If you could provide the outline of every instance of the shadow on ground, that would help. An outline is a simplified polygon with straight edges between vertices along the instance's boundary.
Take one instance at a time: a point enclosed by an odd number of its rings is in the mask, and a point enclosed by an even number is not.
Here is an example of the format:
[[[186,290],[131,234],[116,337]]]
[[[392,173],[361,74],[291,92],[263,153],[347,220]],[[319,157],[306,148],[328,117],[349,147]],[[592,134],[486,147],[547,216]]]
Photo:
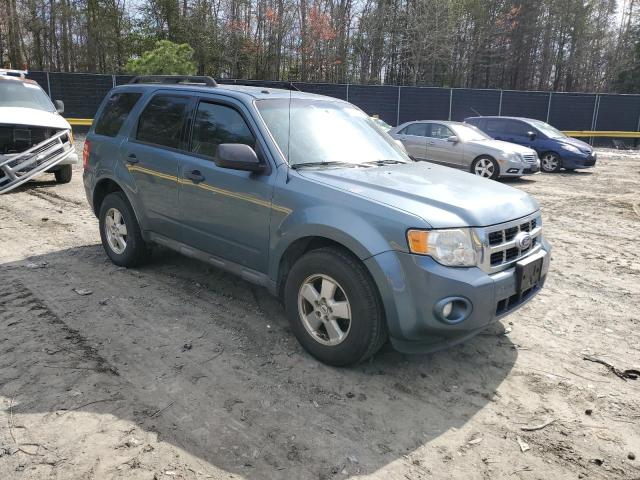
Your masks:
[[[81,442],[89,453],[99,433],[82,432],[79,416],[89,414],[124,419],[219,468],[248,479],[283,478],[329,478],[345,470],[351,473],[371,473],[405,456],[454,427],[461,427],[489,402],[516,362],[517,352],[507,337],[500,334],[500,325],[461,346],[432,355],[404,356],[387,348],[368,363],[353,368],[337,369],[320,364],[301,349],[289,330],[280,306],[266,291],[201,263],[161,250],[147,267],[128,270],[109,264],[99,244],[59,251],[0,266],[0,395],[13,399],[12,414],[17,418],[35,413],[44,414],[37,429],[43,441],[64,451],[66,442]],[[49,432],[67,432],[68,437],[58,437]],[[112,440],[114,450],[122,439]]]

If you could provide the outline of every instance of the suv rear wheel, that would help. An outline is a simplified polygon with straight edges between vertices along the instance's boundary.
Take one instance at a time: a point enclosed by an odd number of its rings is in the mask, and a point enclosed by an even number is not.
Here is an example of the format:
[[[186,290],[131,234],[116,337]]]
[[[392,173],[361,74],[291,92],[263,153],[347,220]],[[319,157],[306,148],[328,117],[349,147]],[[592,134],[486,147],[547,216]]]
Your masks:
[[[292,267],[286,279],[284,300],[286,312],[294,334],[305,349],[312,355],[325,363],[336,366],[344,366],[361,362],[376,353],[386,340],[387,335],[384,315],[376,287],[361,262],[350,254],[337,248],[323,248],[303,255]]]
[[[105,197],[100,208],[99,219],[100,233],[103,246],[107,254],[113,263],[119,266],[132,267],[140,265],[148,259],[150,251],[148,246],[142,237],[139,225],[132,208],[122,192],[114,192]]]

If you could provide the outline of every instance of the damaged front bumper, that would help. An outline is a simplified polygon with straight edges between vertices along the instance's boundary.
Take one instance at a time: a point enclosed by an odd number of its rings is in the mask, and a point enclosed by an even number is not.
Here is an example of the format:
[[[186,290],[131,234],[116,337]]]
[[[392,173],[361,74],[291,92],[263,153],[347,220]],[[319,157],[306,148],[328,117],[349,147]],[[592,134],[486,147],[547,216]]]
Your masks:
[[[62,163],[77,163],[77,156],[71,138],[71,132],[67,130],[62,130],[38,144],[22,152],[15,154],[0,154],[0,194],[5,193],[13,189],[39,174],[45,172]]]

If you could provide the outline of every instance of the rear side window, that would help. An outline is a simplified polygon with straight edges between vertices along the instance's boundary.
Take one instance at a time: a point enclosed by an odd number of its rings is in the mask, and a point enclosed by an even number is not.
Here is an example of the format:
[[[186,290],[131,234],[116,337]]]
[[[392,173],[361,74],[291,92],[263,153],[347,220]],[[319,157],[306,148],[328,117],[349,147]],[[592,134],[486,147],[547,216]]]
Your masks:
[[[507,121],[503,119],[486,119],[486,124],[484,130],[490,134],[494,133],[496,134],[505,133],[507,125]]]
[[[188,97],[184,97],[164,95],[158,95],[153,97],[140,115],[137,130],[136,139],[142,142],[173,148],[179,149],[183,148],[182,136],[185,113],[190,100]]]
[[[407,135],[420,136],[426,137],[428,134],[428,125],[423,123],[415,123],[410,125],[404,129],[403,133]]]
[[[116,93],[109,98],[105,107],[100,117],[97,121],[94,133],[111,137],[115,137],[131,111],[142,94],[138,93],[129,92],[127,93]]]
[[[240,113],[233,108],[224,105],[202,102],[198,107],[192,135],[191,150],[194,153],[211,157],[215,157],[219,145],[223,143],[240,143],[255,147],[255,139],[249,128]]]

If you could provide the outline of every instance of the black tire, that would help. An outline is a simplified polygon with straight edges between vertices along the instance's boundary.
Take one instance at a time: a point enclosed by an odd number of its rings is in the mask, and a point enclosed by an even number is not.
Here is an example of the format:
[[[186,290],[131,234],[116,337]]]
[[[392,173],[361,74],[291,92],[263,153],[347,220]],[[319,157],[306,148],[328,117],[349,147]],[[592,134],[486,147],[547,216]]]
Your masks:
[[[358,258],[339,248],[322,248],[308,253],[299,258],[289,272],[285,284],[284,300],[286,313],[296,338],[309,353],[324,363],[339,367],[355,364],[366,360],[378,351],[386,341],[387,337],[386,319],[377,288],[363,265]],[[351,318],[349,328],[345,338],[338,345],[325,345],[315,338],[304,325],[299,312],[299,294],[306,280],[316,275],[329,276],[338,283],[350,305]]]
[[[498,164],[495,159],[487,155],[482,155],[477,158],[472,162],[470,170],[472,174],[486,178],[490,179],[495,180],[500,177],[500,169]],[[481,162],[487,162],[487,161],[491,163],[492,167],[492,172],[490,176],[486,176],[481,174],[477,172],[479,166]]]
[[[541,171],[547,173],[554,173],[559,172],[562,167],[561,157],[555,152],[544,152],[540,157],[540,163]]]
[[[58,168],[54,173],[56,183],[61,184],[65,184],[70,182],[72,178],[73,171],[72,170],[72,165],[63,165]]]
[[[113,263],[119,266],[128,267],[133,267],[138,266],[146,262],[150,255],[150,248],[142,237],[141,231],[137,220],[135,214],[126,197],[123,192],[114,192],[107,195],[104,199],[101,205],[99,215],[99,224],[101,240],[106,253]],[[126,246],[122,252],[117,252],[110,246],[106,229],[106,219],[108,212],[113,209],[120,213],[126,227]]]

